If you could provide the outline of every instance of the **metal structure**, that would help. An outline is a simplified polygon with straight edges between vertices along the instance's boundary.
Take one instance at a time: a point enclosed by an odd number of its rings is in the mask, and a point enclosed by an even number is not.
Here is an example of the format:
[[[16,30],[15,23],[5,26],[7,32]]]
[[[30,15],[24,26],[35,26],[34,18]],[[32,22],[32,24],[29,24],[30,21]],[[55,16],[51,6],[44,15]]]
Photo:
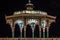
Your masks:
[[[27,24],[30,24],[32,29],[32,36],[34,39],[34,29],[36,24],[38,24],[39,28],[39,36],[41,39],[41,27],[43,30],[43,38],[45,38],[45,27],[47,30],[47,39],[49,36],[49,28],[51,23],[54,22],[55,22],[56,17],[48,15],[47,12],[44,12],[39,10],[35,10],[33,9],[33,5],[30,0],[29,1],[28,5],[27,3],[26,5],[27,9],[26,10],[14,12],[14,15],[9,16],[5,16],[6,20],[6,23],[9,23],[11,26],[12,32],[12,36],[14,39],[14,31],[15,25],[17,22],[20,28],[21,35],[20,36],[22,39],[22,28],[24,28],[24,36],[26,39],[26,30]]]

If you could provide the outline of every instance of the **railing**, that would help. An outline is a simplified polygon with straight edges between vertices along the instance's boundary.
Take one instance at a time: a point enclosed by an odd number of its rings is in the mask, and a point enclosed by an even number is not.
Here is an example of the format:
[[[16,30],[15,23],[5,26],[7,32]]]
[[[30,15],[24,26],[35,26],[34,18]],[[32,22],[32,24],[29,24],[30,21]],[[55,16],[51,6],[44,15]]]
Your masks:
[[[31,38],[0,38],[0,40],[60,40],[60,38],[33,38],[35,39]]]

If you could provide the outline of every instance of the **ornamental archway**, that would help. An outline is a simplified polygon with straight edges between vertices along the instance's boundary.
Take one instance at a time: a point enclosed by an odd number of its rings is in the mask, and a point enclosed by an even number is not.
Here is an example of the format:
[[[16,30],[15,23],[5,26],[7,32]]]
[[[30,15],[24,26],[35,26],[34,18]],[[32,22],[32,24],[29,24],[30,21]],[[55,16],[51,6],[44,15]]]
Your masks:
[[[30,26],[30,28],[32,31],[32,38],[34,38],[34,30],[36,26],[37,24],[38,26],[38,20],[36,19],[27,19],[26,24]],[[27,25],[27,27],[28,27],[28,26]],[[27,30],[26,29],[26,31],[27,31]]]
[[[22,20],[17,20],[16,22],[15,20],[15,25],[18,25],[18,29],[20,29],[18,31],[20,32],[19,37],[22,38],[23,36],[23,32],[24,24]],[[16,29],[16,26],[15,27]],[[16,35],[17,35],[17,34],[16,33]]]

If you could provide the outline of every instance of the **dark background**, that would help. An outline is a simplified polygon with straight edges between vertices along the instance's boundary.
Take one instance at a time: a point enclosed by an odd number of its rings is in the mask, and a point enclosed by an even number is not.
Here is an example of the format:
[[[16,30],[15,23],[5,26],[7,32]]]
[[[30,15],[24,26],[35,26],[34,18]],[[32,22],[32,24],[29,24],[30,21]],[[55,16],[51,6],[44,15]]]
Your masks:
[[[7,15],[13,15],[13,12],[16,11],[25,9],[25,4],[28,3],[28,0],[0,0],[0,37],[11,37],[11,33],[10,35],[11,31],[11,30],[9,26],[9,25],[6,24],[5,15],[9,16]],[[37,10],[45,11],[50,15],[58,17],[56,19],[56,23],[52,23],[51,28],[50,26],[50,30],[49,34],[50,32],[50,37],[60,37],[60,13],[59,15],[60,11],[60,1],[58,0],[32,0],[32,2],[30,2],[34,4],[34,9]]]

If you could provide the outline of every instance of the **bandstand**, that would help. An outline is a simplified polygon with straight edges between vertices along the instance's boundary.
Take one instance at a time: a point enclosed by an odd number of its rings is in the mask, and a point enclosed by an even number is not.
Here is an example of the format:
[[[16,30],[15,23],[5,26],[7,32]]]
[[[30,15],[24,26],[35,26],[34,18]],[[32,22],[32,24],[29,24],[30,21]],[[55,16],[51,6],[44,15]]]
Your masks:
[[[39,10],[34,10],[33,7],[34,7],[30,0],[29,1],[26,5],[26,10],[20,11],[18,11],[14,12],[14,14],[10,16],[5,16],[6,20],[6,24],[8,24],[9,23],[11,27],[12,31],[12,38],[14,38],[14,34],[15,24],[18,24],[20,29],[21,34],[20,35],[19,39],[25,39],[26,37],[26,30],[28,23],[31,27],[32,31],[32,39],[34,39],[34,30],[36,25],[38,25],[39,29],[39,38],[41,38],[41,27],[43,30],[43,38],[46,38],[44,37],[47,36],[48,39],[49,37],[49,28],[51,23],[54,22],[55,22],[56,17],[55,16],[51,16],[46,13],[48,12],[44,12]],[[24,38],[22,38],[22,30],[24,27]],[[45,28],[47,31],[47,35],[46,35],[45,34]],[[26,39],[28,40],[28,38]]]

